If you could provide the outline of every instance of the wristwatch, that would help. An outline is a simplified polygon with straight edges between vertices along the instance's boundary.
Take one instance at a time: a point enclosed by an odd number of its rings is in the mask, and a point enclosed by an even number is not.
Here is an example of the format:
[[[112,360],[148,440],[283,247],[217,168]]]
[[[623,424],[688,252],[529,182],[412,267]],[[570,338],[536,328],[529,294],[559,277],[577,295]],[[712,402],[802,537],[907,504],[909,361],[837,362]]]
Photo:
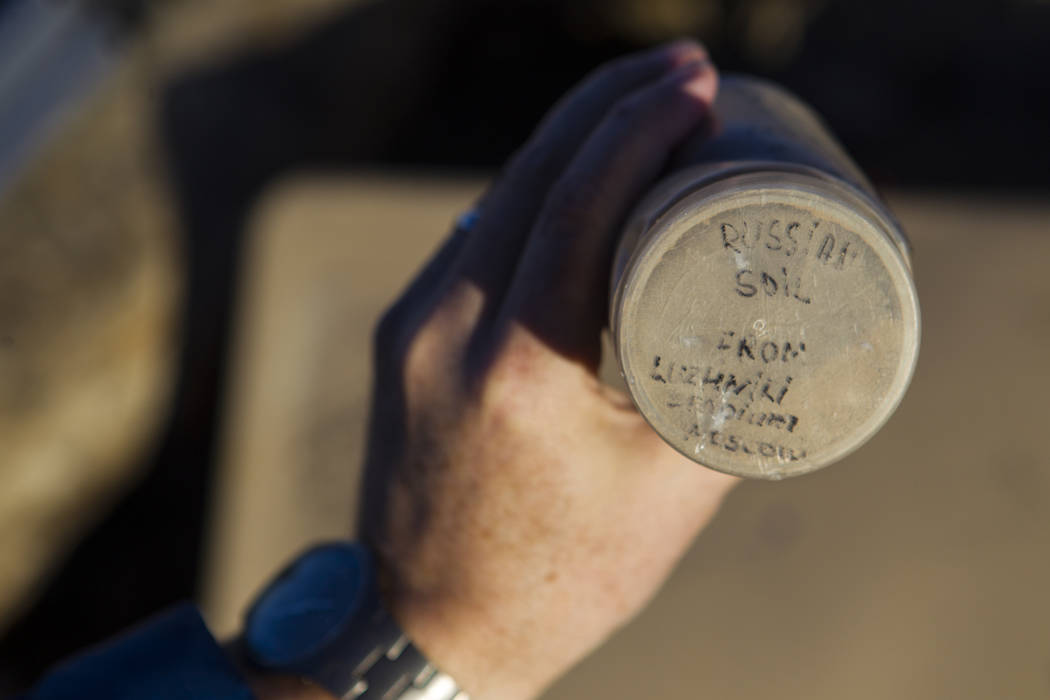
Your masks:
[[[319,545],[298,557],[260,594],[247,613],[242,640],[245,654],[252,664],[266,671],[301,676],[321,686],[341,700],[470,700],[451,677],[434,667],[410,641],[382,605],[376,584],[375,567],[370,552],[358,543],[343,542]]]

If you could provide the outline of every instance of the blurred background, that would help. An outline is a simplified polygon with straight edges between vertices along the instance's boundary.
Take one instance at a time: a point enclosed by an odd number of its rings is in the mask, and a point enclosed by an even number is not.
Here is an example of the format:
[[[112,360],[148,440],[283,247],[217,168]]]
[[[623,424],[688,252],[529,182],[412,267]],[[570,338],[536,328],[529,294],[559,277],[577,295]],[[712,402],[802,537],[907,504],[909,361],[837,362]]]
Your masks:
[[[813,104],[877,184],[911,236],[925,328],[919,369],[900,411],[872,442],[840,464],[797,481],[743,484],[696,544],[651,608],[549,692],[549,698],[1045,698],[1050,696],[1050,463],[1045,442],[1050,327],[1050,4],[1044,0],[882,0],[83,0],[0,0],[0,696],[25,687],[57,660],[183,598],[197,599],[216,633],[232,634],[247,600],[290,555],[312,541],[351,533],[369,379],[370,328],[379,314],[553,100],[588,70],[613,56],[684,34],[704,40],[721,68],[761,74],[785,84]]]

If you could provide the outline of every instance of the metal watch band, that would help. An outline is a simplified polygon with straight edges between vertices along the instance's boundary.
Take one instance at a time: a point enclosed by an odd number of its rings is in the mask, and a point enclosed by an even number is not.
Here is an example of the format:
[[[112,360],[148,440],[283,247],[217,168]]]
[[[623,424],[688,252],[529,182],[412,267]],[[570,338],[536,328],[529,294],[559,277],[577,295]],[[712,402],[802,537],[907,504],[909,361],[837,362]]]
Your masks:
[[[246,616],[243,646],[247,660],[259,668],[302,677],[319,685],[341,700],[469,700],[449,675],[441,672],[412,644],[383,605],[375,583],[373,556],[363,545],[350,542],[335,542],[316,546],[293,561],[256,600]]]
[[[374,641],[374,647],[352,671],[352,685],[340,700],[469,700],[468,695],[459,689],[454,680],[431,664],[403,633],[397,624],[383,608],[377,608],[366,623],[369,629],[364,636]]]

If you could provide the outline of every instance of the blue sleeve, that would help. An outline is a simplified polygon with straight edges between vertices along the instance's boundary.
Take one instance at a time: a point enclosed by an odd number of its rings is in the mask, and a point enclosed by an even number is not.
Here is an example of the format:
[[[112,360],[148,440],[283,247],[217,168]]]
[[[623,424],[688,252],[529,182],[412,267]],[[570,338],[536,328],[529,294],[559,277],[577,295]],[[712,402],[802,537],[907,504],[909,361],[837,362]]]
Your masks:
[[[251,700],[253,696],[225,653],[214,640],[194,606],[186,604],[162,614],[148,623],[97,649],[86,652],[52,671],[26,696],[24,700],[80,700],[102,698],[109,700]]]

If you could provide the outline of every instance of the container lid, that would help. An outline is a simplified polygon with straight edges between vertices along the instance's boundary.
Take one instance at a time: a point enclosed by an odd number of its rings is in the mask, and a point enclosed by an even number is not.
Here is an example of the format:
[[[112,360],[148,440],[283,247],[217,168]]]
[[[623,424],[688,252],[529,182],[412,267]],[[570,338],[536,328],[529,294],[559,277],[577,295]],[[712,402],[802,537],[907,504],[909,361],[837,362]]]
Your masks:
[[[777,479],[813,471],[839,460],[874,435],[898,406],[913,373],[919,346],[919,309],[904,240],[896,225],[880,207],[856,189],[814,173],[764,170],[725,177],[682,196],[657,218],[626,266],[626,275],[613,302],[614,335],[623,374],[636,405],[655,430],[680,453],[710,468],[746,477]]]

